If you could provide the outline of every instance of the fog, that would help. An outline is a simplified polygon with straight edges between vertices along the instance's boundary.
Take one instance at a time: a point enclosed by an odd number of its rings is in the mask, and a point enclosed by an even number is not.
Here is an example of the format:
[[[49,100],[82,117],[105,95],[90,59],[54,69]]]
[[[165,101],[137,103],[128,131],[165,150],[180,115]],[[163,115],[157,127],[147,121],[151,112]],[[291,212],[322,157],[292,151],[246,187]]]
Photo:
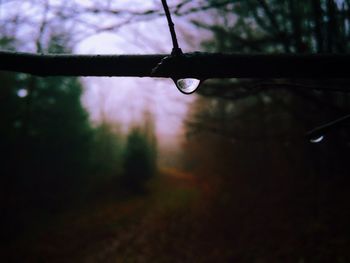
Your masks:
[[[1,262],[281,262],[292,263],[350,262],[349,166],[350,142],[348,116],[350,102],[349,79],[225,79],[205,80],[198,91],[190,96],[180,93],[171,79],[156,78],[96,77],[38,77],[27,74],[0,71],[0,200]],[[350,3],[339,0],[302,1],[287,0],[245,1],[207,1],[169,0],[180,46],[185,53],[194,51],[253,54],[258,53],[312,53],[350,53]],[[172,49],[171,39],[160,1],[120,1],[0,0],[0,47],[4,50],[44,53],[101,54],[169,54]],[[342,121],[310,142],[307,132],[322,124],[331,123],[341,117]]]
[[[169,79],[133,78],[83,78],[85,88],[83,98],[84,104],[87,108],[94,123],[98,123],[102,120],[120,124],[123,133],[142,120],[144,112],[148,111],[153,113],[159,146],[174,146],[179,144],[179,140],[184,134],[183,124],[188,112],[188,106],[196,99],[196,95],[186,96],[178,92],[173,81]],[[172,44],[169,31],[165,17],[149,18],[149,20],[137,22],[132,21],[124,25],[116,32],[98,34],[83,40],[75,47],[75,53],[81,54],[169,54],[172,48]],[[183,52],[192,52],[201,49],[201,42],[209,37],[210,33],[196,29],[190,21],[191,16],[175,20],[179,42]],[[161,6],[155,1],[128,1],[127,5],[121,2],[116,3],[116,7],[140,11]],[[109,16],[104,23],[108,24]],[[174,0],[170,4],[175,4]]]

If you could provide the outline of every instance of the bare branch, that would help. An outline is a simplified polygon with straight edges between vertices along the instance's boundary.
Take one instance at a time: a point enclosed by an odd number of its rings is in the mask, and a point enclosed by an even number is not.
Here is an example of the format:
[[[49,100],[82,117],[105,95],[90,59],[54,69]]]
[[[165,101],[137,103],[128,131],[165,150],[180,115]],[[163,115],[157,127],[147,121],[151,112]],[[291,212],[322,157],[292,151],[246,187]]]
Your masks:
[[[5,71],[23,72],[41,76],[122,76],[153,77],[184,78],[188,77],[201,79],[214,78],[308,78],[350,78],[350,55],[321,54],[313,55],[281,54],[272,55],[264,54],[247,54],[193,53],[187,53],[177,58],[173,58],[163,54],[152,55],[46,55],[0,51],[0,70]],[[150,73],[163,60],[155,74]]]

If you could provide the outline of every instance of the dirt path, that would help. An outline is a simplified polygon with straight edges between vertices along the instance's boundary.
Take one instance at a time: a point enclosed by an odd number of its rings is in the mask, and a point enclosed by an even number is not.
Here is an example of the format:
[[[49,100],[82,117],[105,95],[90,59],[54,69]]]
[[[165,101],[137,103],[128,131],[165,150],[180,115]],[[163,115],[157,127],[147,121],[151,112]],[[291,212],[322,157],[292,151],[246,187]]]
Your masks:
[[[144,196],[134,197],[124,201],[116,200],[103,200],[82,209],[63,213],[36,236],[17,244],[17,251],[14,260],[25,262],[160,262],[159,255],[164,255],[163,250],[166,246],[174,247],[180,236],[181,242],[186,236],[183,227],[189,219],[193,207],[200,194],[199,186],[193,175],[173,169],[161,169],[160,175],[150,184],[150,194]]]
[[[169,246],[169,241],[176,245],[177,237],[173,233],[179,234],[182,230],[180,226],[185,220],[184,216],[192,207],[198,194],[199,188],[195,178],[192,174],[174,169],[167,168],[161,170],[161,176],[159,180],[152,185],[153,194],[144,200],[141,206],[134,206],[132,210],[141,212],[132,221],[127,223],[125,227],[121,227],[114,232],[115,238],[109,242],[105,242],[104,248],[98,251],[94,254],[89,254],[83,262],[169,262],[169,255],[164,255],[164,247]],[[131,214],[126,217],[131,218]]]

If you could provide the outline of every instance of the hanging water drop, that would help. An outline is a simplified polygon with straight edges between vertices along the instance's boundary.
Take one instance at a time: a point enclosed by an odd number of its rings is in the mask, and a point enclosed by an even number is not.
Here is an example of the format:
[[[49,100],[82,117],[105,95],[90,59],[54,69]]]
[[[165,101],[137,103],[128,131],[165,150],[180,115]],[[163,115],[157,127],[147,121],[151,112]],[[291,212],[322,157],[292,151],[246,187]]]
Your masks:
[[[322,140],[323,142],[324,136],[322,135],[320,136],[311,138],[310,141],[312,143],[320,143]]]
[[[193,78],[187,78],[183,79],[179,79],[175,81],[175,83],[180,92],[184,93],[185,94],[190,94],[194,92],[195,92],[198,87],[200,83],[200,80]]]

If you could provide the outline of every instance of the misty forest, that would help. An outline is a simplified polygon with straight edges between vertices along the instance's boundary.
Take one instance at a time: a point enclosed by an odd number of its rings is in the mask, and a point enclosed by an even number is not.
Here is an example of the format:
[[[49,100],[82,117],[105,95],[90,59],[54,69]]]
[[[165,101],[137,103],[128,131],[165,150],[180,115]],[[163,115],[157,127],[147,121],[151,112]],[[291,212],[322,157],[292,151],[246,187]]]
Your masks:
[[[305,136],[310,130],[348,115],[350,111],[350,79],[243,78],[208,79],[190,96],[179,92],[172,80],[160,78],[88,77],[38,77],[30,74],[0,71],[0,262],[254,262],[341,263],[350,262],[350,121],[346,118],[315,138]],[[350,52],[350,0],[169,0],[168,5],[175,24],[180,46],[185,53],[194,51],[257,54],[345,54]],[[100,1],[93,0],[0,0],[0,50],[45,54],[169,54],[173,48],[161,0]]]

